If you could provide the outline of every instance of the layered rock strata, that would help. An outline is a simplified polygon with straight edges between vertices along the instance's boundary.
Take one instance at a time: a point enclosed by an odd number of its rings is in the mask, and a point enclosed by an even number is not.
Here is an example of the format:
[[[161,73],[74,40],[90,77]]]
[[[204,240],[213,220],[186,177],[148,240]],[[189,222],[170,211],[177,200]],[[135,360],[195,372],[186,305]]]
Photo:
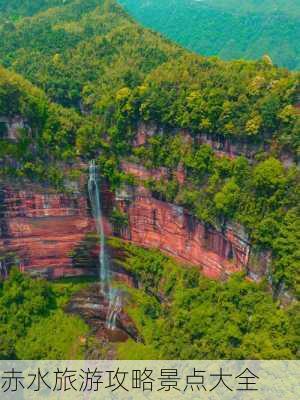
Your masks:
[[[235,226],[228,226],[223,230],[219,230],[206,226],[188,213],[185,209],[153,198],[148,191],[140,187],[135,192],[127,195],[122,199],[120,195],[117,200],[120,208],[128,215],[128,225],[126,229],[122,229],[122,237],[138,245],[159,249],[175,257],[181,261],[188,264],[202,266],[204,275],[214,278],[221,278],[231,273],[245,270],[249,262],[250,246],[247,236],[241,227]]]
[[[2,185],[0,199],[0,253],[8,253],[17,255],[13,262],[18,264],[21,270],[28,271],[51,278],[62,276],[79,275],[86,271],[73,268],[72,250],[85,239],[86,234],[94,229],[93,222],[88,213],[88,206],[86,196],[79,194],[69,195],[52,193],[37,187],[28,186],[23,190]]]

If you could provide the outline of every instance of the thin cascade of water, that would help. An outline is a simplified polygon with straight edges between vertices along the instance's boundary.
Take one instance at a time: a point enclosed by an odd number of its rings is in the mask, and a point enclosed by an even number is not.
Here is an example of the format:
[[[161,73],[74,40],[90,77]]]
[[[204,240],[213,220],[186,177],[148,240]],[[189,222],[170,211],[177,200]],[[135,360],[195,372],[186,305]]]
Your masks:
[[[92,211],[96,226],[99,242],[100,249],[99,250],[99,269],[100,285],[102,294],[109,298],[110,298],[110,275],[109,266],[107,260],[105,248],[105,239],[103,221],[101,207],[100,194],[98,185],[97,180],[97,175],[95,161],[91,161],[89,169],[89,175],[88,188]]]
[[[107,325],[108,329],[114,330],[116,327],[116,321],[118,316],[121,311],[122,307],[122,303],[121,298],[116,292],[113,292],[113,295],[111,300],[110,303],[109,311],[107,317]]]
[[[111,273],[105,246],[105,237],[101,204],[100,193],[97,180],[97,173],[95,161],[91,161],[89,168],[89,175],[88,188],[92,211],[96,226],[99,242],[100,249],[99,250],[99,268],[100,288],[102,295],[109,301],[109,305],[106,324],[109,329],[115,329],[117,317],[121,310],[122,305],[121,302],[121,298],[116,290],[113,290],[111,286]]]

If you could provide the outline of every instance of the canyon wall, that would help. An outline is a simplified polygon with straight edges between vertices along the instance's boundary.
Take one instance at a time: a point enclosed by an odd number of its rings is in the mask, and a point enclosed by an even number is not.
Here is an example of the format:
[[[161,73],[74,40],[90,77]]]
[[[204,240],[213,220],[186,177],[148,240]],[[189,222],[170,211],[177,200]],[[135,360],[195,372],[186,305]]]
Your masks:
[[[214,278],[221,278],[235,272],[245,271],[252,280],[259,280],[264,276],[268,275],[271,259],[270,252],[258,252],[252,247],[248,236],[243,227],[237,224],[228,224],[220,228],[206,225],[198,220],[183,208],[154,198],[150,191],[143,186],[143,182],[151,177],[158,180],[168,180],[170,172],[166,169],[148,170],[143,166],[123,161],[121,165],[123,171],[134,176],[137,180],[136,186],[128,186],[116,193],[115,202],[124,213],[128,215],[128,225],[116,230],[120,236],[138,245],[160,249],[173,256],[185,263],[202,267],[204,275]],[[177,170],[172,173],[182,185],[186,179],[184,169],[179,166]]]
[[[264,143],[257,143],[244,140],[231,138],[216,134],[214,135],[202,133],[193,134],[187,129],[171,128],[171,134],[180,134],[184,139],[186,141],[197,144],[207,144],[212,148],[217,156],[222,157],[226,156],[233,159],[240,156],[244,156],[250,160],[252,160],[259,151],[268,151],[271,146]],[[154,123],[146,123],[142,122],[138,125],[136,137],[133,144],[134,147],[138,147],[146,144],[150,138],[156,135],[160,135],[164,133],[164,129]]]
[[[137,165],[132,162],[122,161],[121,166],[122,170],[136,178],[136,188],[128,188],[117,193],[116,200],[121,210],[128,215],[128,226],[118,230],[121,236],[139,245],[157,248],[173,256],[186,263],[202,266],[204,275],[215,278],[221,278],[234,272],[245,271],[251,279],[258,280],[268,273],[271,257],[269,253],[258,252],[252,248],[249,238],[242,226],[235,224],[228,224],[221,228],[207,226],[181,207],[153,198],[150,192],[143,187],[143,182],[150,179],[166,181],[171,178],[176,178],[180,185],[184,184],[186,177],[185,170],[180,164],[175,172],[164,168],[150,170],[141,165]],[[212,148],[217,156],[233,158],[243,155],[251,161],[259,150],[268,150],[267,145],[234,141],[216,136],[208,136],[204,134],[199,134],[193,137],[188,130],[178,129],[171,132],[180,134],[184,140],[191,143],[206,144]],[[138,147],[146,144],[151,136],[163,134],[163,129],[155,124],[139,123],[133,146]],[[294,161],[287,155],[283,158],[286,165]]]
[[[6,276],[10,266],[18,264],[21,270],[51,278],[96,273],[97,257],[97,240],[87,240],[88,235],[96,230],[90,210],[86,185],[87,176],[83,174],[78,190],[74,190],[73,194],[58,194],[37,185],[23,184],[15,185],[0,183],[0,276]],[[102,188],[103,208],[107,217],[110,213],[111,208],[115,205],[128,215],[128,225],[114,229],[120,236],[138,245],[159,249],[175,257],[186,264],[201,266],[205,275],[214,278],[221,278],[231,273],[244,270],[255,278],[263,275],[270,260],[270,255],[254,255],[247,236],[241,226],[228,225],[220,229],[209,227],[199,221],[181,207],[153,198],[150,192],[138,185],[148,179],[167,180],[174,176],[181,185],[186,180],[184,168],[180,166],[175,172],[164,168],[148,170],[142,166],[122,160],[121,167],[123,171],[132,175],[140,182],[137,186],[117,191],[115,197],[104,184]],[[199,135],[193,138],[187,130],[174,130],[174,134],[179,132],[186,141],[204,143],[210,145],[218,155],[233,157],[243,154],[251,159],[258,148],[247,144],[237,144],[216,137],[212,139],[204,135]],[[19,129],[26,127],[26,122],[19,117],[10,119],[0,118],[2,136],[17,141]],[[133,146],[138,147],[147,143],[150,136],[163,133],[163,129],[155,125],[140,123]],[[106,234],[111,234],[110,225],[105,217]]]
[[[36,185],[22,185],[17,186],[1,184],[0,189],[0,275],[5,276],[12,265],[19,265],[20,269],[35,275],[56,278],[64,276],[95,275],[97,271],[97,238],[91,234],[95,232],[95,225],[91,215],[87,192],[84,187],[72,194],[59,194]],[[111,235],[111,228],[107,218],[114,206],[126,213],[128,220],[126,226],[114,227],[115,234],[138,245],[159,249],[187,264],[201,267],[204,275],[213,278],[223,278],[232,273],[246,270],[253,279],[259,279],[265,272],[270,259],[269,255],[253,255],[248,237],[241,226],[228,224],[221,229],[205,225],[183,208],[154,198],[149,191],[141,185],[126,187],[112,194],[106,185],[102,185],[102,194],[106,234]],[[122,162],[123,170],[135,176],[141,182],[151,177],[155,179],[168,178],[168,170],[149,171],[132,163]],[[184,180],[184,171],[178,171],[180,180]]]
[[[2,184],[0,191],[0,253],[16,255],[16,257],[2,257],[2,274],[6,273],[12,263],[17,263],[22,270],[54,278],[60,276],[79,275],[84,271],[72,268],[73,261],[71,253],[85,238],[86,234],[94,229],[93,222],[89,215],[86,196],[78,193],[73,195],[57,194],[36,186],[26,185],[24,190]]]
[[[199,132],[192,135],[191,130],[179,128],[169,128],[165,129],[157,124],[148,122],[141,122],[138,124],[136,137],[133,143],[133,147],[138,147],[146,144],[150,138],[156,135],[162,135],[166,130],[173,134],[180,134],[184,140],[191,143],[208,145],[213,149],[216,156],[221,157],[227,157],[232,159],[242,156],[246,157],[252,163],[256,155],[261,152],[269,152],[273,146],[269,138],[256,138],[256,140],[253,138],[238,137],[236,138],[224,135],[216,134],[207,134]],[[282,149],[277,156],[283,163],[287,167],[297,164],[299,167],[299,161],[296,156],[286,149]],[[296,107],[300,109],[299,103]]]
[[[154,199],[146,189],[139,187],[122,198],[121,194],[116,198],[121,209],[128,214],[128,227],[120,231],[123,238],[142,246],[159,249],[173,256],[182,262],[191,265],[201,266],[204,275],[213,278],[222,278],[232,273],[245,270],[249,262],[250,246],[246,236],[241,227],[228,226],[222,231],[213,228],[209,228],[197,220],[181,207]]]
[[[51,279],[66,276],[87,275],[96,273],[97,251],[95,247],[95,240],[88,244],[86,238],[88,234],[95,231],[94,222],[90,215],[89,206],[86,195],[79,193],[71,195],[57,194],[40,188],[27,186],[26,191],[2,185],[0,194],[0,272],[4,277],[12,264],[18,264],[21,270],[29,272],[33,275],[44,276]],[[128,215],[128,226],[119,231],[121,237],[138,245],[162,250],[187,264],[201,266],[205,275],[214,278],[221,278],[231,273],[244,270],[249,262],[250,245],[245,234],[241,228],[236,226],[228,226],[222,231],[207,227],[182,208],[153,198],[147,190],[141,187],[118,192],[113,201],[111,193],[107,190],[102,194],[105,199],[104,206],[106,210],[114,203]],[[107,219],[105,224],[107,234],[111,233]],[[1,258],[1,254],[7,256]],[[76,263],[74,256],[76,252]]]

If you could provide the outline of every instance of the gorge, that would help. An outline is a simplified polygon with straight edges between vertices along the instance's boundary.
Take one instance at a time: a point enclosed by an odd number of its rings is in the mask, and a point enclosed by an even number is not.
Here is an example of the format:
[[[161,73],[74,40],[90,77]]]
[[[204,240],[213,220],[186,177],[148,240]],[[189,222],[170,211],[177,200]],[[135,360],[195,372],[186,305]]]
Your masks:
[[[118,226],[112,227],[109,221],[109,212],[107,206],[105,229],[107,236],[113,230],[124,239],[143,246],[162,250],[185,263],[202,267],[203,274],[216,279],[238,271],[252,271],[254,276],[263,276],[267,267],[267,263],[263,256],[259,262],[260,270],[256,271],[255,266],[251,266],[250,257],[251,244],[242,227],[228,225],[221,230],[211,227],[207,227],[181,207],[153,198],[150,192],[141,186],[123,188],[114,195],[107,190],[100,195],[106,197],[105,204],[110,203],[110,209],[114,206],[127,215],[128,225],[122,228]],[[102,239],[99,248],[103,247],[104,239],[101,235],[101,229],[96,228],[99,220],[98,210],[94,211],[94,220],[91,214],[87,193],[83,191],[73,194],[57,194],[37,186],[23,186],[22,190],[5,184],[2,188],[1,205],[1,242],[0,252],[15,253],[21,270],[51,278],[93,273],[93,269],[73,267],[72,251],[83,243],[86,235],[96,230]],[[150,173],[140,166],[124,164],[124,168],[140,178]],[[108,288],[109,272],[104,267],[101,271],[100,281]],[[100,265],[106,265],[107,261],[105,254],[99,254]],[[84,264],[84,257],[80,262]]]
[[[267,57],[257,61],[224,61],[191,53],[154,32],[139,26],[115,0],[36,0],[35,5],[15,0],[14,11],[0,2],[0,69],[0,356],[6,359],[81,359],[87,357],[133,359],[289,359],[298,357],[299,273],[299,73],[275,66]]]

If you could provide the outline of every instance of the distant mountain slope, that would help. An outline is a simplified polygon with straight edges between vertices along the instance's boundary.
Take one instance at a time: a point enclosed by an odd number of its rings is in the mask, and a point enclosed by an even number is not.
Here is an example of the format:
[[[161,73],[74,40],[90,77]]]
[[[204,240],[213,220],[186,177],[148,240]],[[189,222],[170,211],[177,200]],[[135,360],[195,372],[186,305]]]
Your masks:
[[[257,1],[253,0],[243,1],[232,0],[228,1],[222,0],[120,0],[119,2],[126,7],[131,14],[146,26],[159,31],[180,44],[203,55],[217,55],[226,60],[243,58],[248,59],[259,59],[266,53],[270,55],[275,64],[293,69],[300,69],[300,49],[299,45],[300,29],[300,2],[295,0],[285,1],[277,0]]]
[[[155,34],[145,30],[137,25],[125,14],[121,8],[113,2],[100,0],[69,0],[56,7],[15,22],[0,24],[0,36],[6,39],[0,42],[0,57],[5,67],[12,67],[32,82],[43,88],[52,99],[67,106],[79,103],[83,89],[88,94],[91,82],[98,81],[100,86],[110,87],[115,85],[119,87],[135,85],[142,81],[145,74],[182,51],[175,45]]]
[[[0,16],[3,15],[10,16],[14,18],[22,16],[29,16],[39,11],[47,9],[47,8],[56,6],[73,0],[25,0],[19,1],[21,0],[0,0]]]
[[[212,7],[216,7],[225,9],[240,13],[266,13],[266,14],[275,12],[282,13],[292,16],[300,16],[300,4],[298,0],[242,0],[244,1],[238,0],[189,0],[192,2],[199,2],[204,3]]]
[[[298,86],[298,76],[271,66],[268,60],[261,62],[224,62],[220,60],[210,60],[193,55],[154,32],[144,29],[134,22],[114,0],[68,0],[57,6],[16,21],[0,24],[0,36],[5,39],[0,42],[0,63],[20,74],[37,86],[44,90],[51,100],[67,107],[74,107],[83,111],[94,111],[108,122],[109,126],[113,125],[123,139],[123,149],[128,147],[128,140],[125,133],[131,135],[133,125],[140,120],[154,120],[161,124],[190,129],[211,135],[218,134],[234,137],[246,137],[250,140],[263,140],[275,136],[296,152],[298,148],[298,128],[291,106],[297,102]],[[131,102],[123,110],[121,103]],[[286,114],[287,125],[283,120],[282,113]],[[125,115],[120,118],[123,111]]]

